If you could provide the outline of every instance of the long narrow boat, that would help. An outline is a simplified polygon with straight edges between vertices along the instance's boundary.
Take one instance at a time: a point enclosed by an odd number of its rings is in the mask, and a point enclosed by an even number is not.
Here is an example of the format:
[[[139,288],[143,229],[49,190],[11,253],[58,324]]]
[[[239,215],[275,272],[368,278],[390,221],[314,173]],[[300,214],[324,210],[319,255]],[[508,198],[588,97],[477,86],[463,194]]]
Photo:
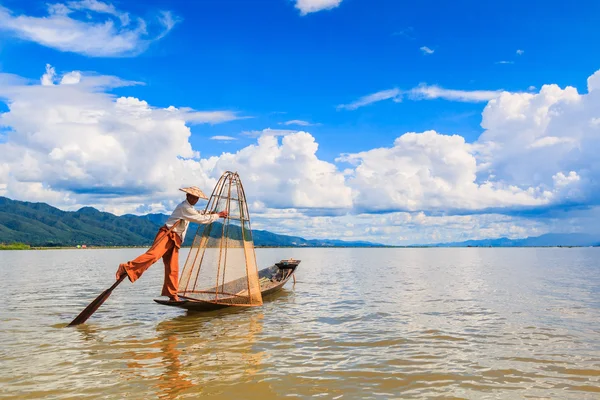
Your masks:
[[[157,303],[197,311],[208,311],[228,307],[241,307],[259,306],[263,304],[262,297],[278,290],[292,277],[300,261],[291,259],[283,260],[268,268],[259,271],[253,242],[248,205],[240,177],[237,172],[225,171],[214,188],[204,211],[205,216],[226,210],[227,214],[222,221],[200,226],[195,236],[180,277],[177,292],[180,301],[155,300]]]
[[[195,311],[211,311],[229,307],[235,302],[235,297],[246,297],[247,293],[236,292],[237,288],[242,287],[246,278],[243,277],[236,280],[229,282],[224,285],[207,290],[190,293],[186,295],[180,295],[181,301],[177,302],[159,299],[153,300],[160,304]],[[288,259],[290,260],[283,260],[258,272],[261,296],[264,297],[277,292],[292,278],[301,260]],[[221,294],[221,296],[215,296],[215,293]],[[215,301],[216,298],[221,301]]]

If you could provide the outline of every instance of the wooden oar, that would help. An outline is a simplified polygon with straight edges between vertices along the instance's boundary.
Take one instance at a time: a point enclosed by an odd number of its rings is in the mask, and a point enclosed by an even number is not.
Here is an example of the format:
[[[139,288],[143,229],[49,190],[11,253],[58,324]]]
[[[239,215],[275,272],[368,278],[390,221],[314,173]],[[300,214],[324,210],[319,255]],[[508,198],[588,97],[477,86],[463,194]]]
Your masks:
[[[68,326],[73,326],[81,324],[85,322],[108,298],[112,292],[127,276],[126,272],[108,289],[106,290],[100,295],[81,312]],[[173,225],[168,231],[163,234],[160,238],[155,240],[149,251],[155,247],[162,239],[166,238],[169,233],[178,225],[181,220],[177,220]]]
[[[113,285],[102,293],[81,312],[68,326],[73,326],[81,324],[87,321],[88,318],[106,301],[112,292],[127,276],[127,274],[123,274]]]

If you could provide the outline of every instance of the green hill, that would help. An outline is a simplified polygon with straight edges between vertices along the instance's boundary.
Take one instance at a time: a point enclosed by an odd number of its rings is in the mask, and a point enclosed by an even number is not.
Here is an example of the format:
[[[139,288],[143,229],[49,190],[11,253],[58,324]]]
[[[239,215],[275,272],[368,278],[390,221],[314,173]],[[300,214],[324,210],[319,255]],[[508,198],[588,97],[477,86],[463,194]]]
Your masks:
[[[0,196],[0,243],[23,243],[33,246],[43,247],[74,246],[80,244],[91,246],[146,246],[152,243],[158,229],[169,217],[162,214],[150,214],[142,216],[130,215],[116,216],[112,214],[99,211],[91,207],[86,207],[74,212],[63,211],[44,203],[35,203],[16,201]],[[266,231],[253,230],[253,238],[256,246],[305,246],[309,247],[356,246],[381,246],[366,242],[347,242],[336,240],[307,240],[300,237],[281,235]],[[198,227],[196,224],[190,224],[184,245],[189,246]]]
[[[74,212],[66,212],[43,203],[33,203],[16,201],[0,196],[0,242],[7,243],[21,242],[35,246],[71,246],[83,243],[102,246],[134,245],[145,245],[151,242],[157,230],[156,224],[144,218],[130,215],[119,217],[109,213],[102,212],[90,207],[86,207]]]

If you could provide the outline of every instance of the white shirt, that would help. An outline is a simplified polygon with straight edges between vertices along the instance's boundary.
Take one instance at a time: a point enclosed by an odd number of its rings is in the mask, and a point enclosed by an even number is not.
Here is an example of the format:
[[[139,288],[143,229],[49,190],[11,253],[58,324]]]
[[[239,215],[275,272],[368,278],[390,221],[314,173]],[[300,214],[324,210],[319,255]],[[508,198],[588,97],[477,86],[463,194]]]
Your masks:
[[[171,228],[178,220],[183,220],[172,230],[179,235],[183,243],[190,221],[199,224],[209,224],[218,220],[219,218],[218,214],[211,214],[205,215],[203,211],[196,210],[186,199],[177,206],[166,222],[167,228]]]

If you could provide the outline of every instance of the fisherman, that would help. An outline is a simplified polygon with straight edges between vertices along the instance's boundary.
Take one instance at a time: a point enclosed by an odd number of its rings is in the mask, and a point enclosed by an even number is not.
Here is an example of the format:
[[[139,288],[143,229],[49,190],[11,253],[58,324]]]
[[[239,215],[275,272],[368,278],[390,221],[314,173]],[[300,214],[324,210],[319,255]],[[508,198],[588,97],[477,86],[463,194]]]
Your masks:
[[[193,208],[200,198],[207,200],[207,196],[196,186],[179,189],[186,193],[186,199],[176,207],[164,226],[160,228],[150,249],[145,253],[133,260],[119,265],[116,275],[117,280],[125,273],[131,282],[135,282],[147,269],[162,257],[165,267],[164,282],[161,295],[168,296],[171,301],[179,301],[177,294],[179,274],[179,266],[178,257],[179,249],[184,241],[189,222],[200,224],[210,224],[221,218],[226,218],[228,214],[226,210],[218,213],[214,212],[208,215]]]

